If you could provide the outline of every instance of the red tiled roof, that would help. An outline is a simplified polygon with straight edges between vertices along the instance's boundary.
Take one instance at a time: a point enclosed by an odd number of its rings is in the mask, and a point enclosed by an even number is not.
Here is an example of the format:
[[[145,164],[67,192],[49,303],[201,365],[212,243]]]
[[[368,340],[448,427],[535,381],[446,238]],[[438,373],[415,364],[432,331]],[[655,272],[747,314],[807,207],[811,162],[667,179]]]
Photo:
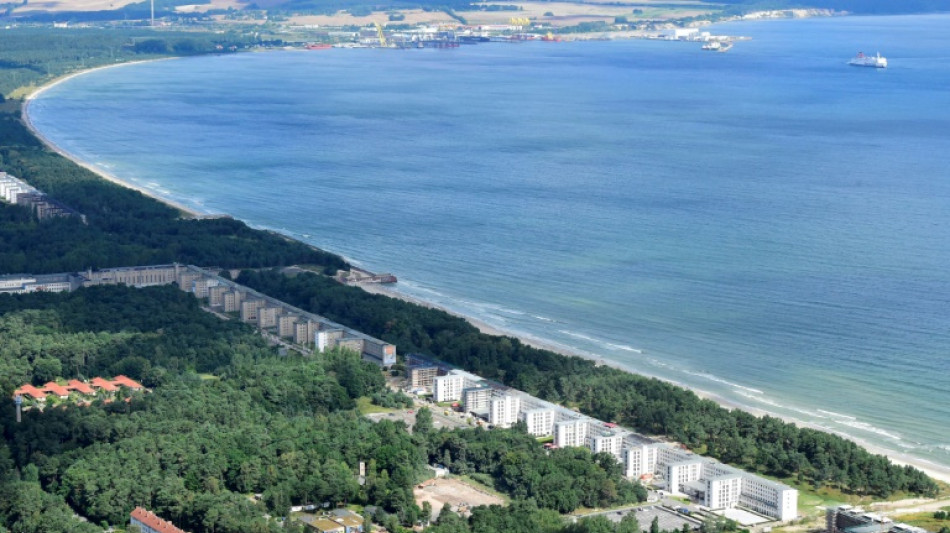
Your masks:
[[[185,533],[184,531],[176,527],[169,522],[164,520],[156,515],[140,507],[137,507],[131,512],[130,517],[150,528],[162,533]]]
[[[69,396],[69,391],[66,387],[61,386],[54,382],[47,382],[41,390],[45,392],[57,395],[58,396]]]
[[[45,399],[46,394],[40,390],[29,384],[26,384],[14,391],[14,396],[23,395],[27,395],[32,397],[36,399]]]
[[[127,387],[133,389],[140,389],[144,388],[143,386],[134,380],[123,375],[119,375],[114,378],[112,382],[115,385],[119,385]]]
[[[93,387],[97,388],[101,388],[107,391],[114,392],[119,388],[111,382],[100,377],[97,377],[92,379],[90,383]]]
[[[79,392],[83,394],[94,394],[95,391],[87,384],[75,379],[68,381],[67,388]]]

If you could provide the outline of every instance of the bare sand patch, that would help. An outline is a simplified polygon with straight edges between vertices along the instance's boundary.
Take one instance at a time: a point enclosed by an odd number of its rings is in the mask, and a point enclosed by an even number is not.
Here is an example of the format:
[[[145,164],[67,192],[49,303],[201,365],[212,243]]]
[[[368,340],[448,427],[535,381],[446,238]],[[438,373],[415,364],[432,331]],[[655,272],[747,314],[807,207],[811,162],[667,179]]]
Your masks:
[[[421,508],[423,501],[428,501],[433,509],[433,519],[437,518],[440,511],[447,502],[453,509],[466,515],[473,507],[493,504],[504,505],[505,501],[501,498],[456,478],[439,478],[437,479],[429,480],[418,486],[413,491],[416,502]]]

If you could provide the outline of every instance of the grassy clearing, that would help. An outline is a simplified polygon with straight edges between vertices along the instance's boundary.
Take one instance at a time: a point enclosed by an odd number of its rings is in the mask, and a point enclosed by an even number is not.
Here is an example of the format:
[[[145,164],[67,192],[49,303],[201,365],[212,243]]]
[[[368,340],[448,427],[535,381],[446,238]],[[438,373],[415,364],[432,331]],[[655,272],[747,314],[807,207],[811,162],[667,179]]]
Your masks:
[[[376,405],[372,403],[370,398],[365,396],[357,399],[357,407],[362,416],[363,415],[378,413],[389,413],[394,412],[398,409],[387,408]]]
[[[893,516],[895,520],[926,529],[927,531],[937,532],[945,527],[950,528],[950,519],[935,519],[933,510],[924,512],[914,513],[900,515]],[[945,506],[944,510],[949,509]]]
[[[220,380],[220,377],[212,374],[206,373],[199,373],[198,375],[201,380],[206,381]]]

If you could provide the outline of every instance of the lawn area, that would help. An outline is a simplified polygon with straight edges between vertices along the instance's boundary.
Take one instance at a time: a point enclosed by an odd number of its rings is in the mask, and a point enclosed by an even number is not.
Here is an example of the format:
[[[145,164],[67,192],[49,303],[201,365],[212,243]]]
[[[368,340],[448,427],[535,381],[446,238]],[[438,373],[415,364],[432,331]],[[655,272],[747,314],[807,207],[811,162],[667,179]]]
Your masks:
[[[926,529],[933,532],[939,532],[943,527],[950,531],[950,519],[935,519],[933,510],[925,512],[915,513],[893,516],[895,520]],[[946,507],[942,509],[950,509],[950,507]]]
[[[201,380],[206,381],[216,380],[220,380],[220,377],[212,374],[206,373],[200,373],[198,375]]]
[[[357,399],[357,407],[362,416],[363,415],[378,413],[388,413],[395,412],[397,409],[381,407],[372,403],[369,397],[364,396]]]

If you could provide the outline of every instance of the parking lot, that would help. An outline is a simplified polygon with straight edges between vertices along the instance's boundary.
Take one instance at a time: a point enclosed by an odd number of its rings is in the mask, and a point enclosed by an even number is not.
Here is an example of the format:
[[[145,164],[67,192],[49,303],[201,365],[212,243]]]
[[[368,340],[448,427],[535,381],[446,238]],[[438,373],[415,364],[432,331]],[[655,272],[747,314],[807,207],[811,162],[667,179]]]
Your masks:
[[[684,524],[688,524],[691,529],[698,529],[703,521],[693,517],[685,515],[662,506],[657,505],[653,506],[633,507],[625,509],[593,514],[588,516],[602,515],[614,522],[620,522],[624,516],[632,512],[635,514],[642,531],[649,531],[655,516],[658,520],[660,531],[680,531]]]
[[[445,428],[452,429],[468,427],[472,427],[466,415],[449,410],[447,416],[444,410],[434,406],[430,410],[433,420],[433,428],[438,429]],[[384,419],[394,420],[402,420],[411,430],[415,423],[417,408],[402,409],[387,413],[374,413],[366,415],[370,420],[377,421]]]

